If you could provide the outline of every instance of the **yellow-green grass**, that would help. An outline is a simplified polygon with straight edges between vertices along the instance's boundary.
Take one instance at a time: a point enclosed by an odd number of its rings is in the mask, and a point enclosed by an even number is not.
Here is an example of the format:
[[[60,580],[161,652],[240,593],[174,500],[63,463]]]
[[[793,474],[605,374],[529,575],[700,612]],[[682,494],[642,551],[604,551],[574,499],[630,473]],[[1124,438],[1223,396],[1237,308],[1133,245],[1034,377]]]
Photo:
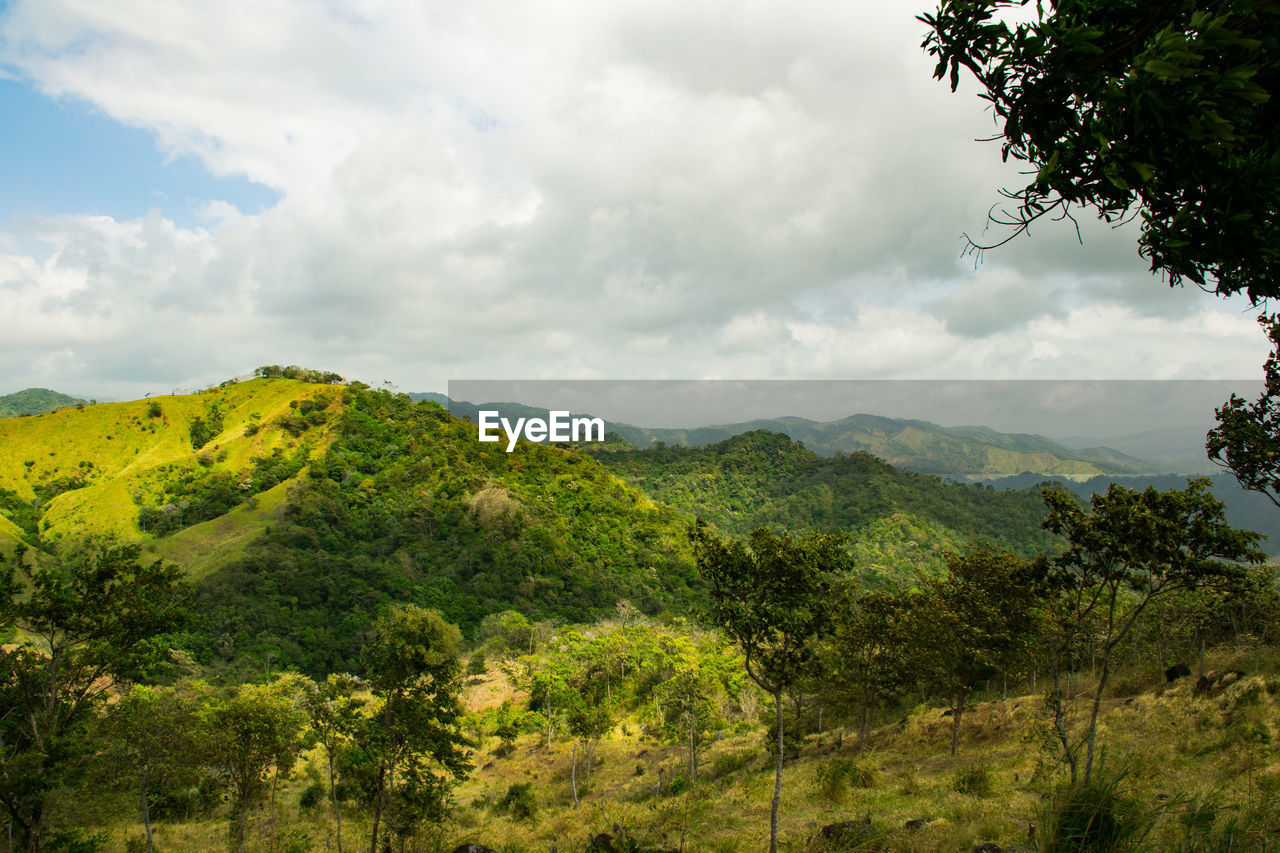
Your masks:
[[[218,471],[247,472],[252,459],[298,443],[286,431],[268,426],[273,420],[290,413],[290,403],[322,395],[334,410],[339,404],[341,389],[289,380],[258,379],[194,394],[67,409],[37,417],[0,419],[0,488],[8,488],[27,500],[33,499],[37,487],[63,478],[82,479],[87,485],[59,494],[48,503],[42,522],[43,534],[51,541],[106,535],[127,541],[147,538],[136,526],[141,502],[153,497],[178,470],[204,468]],[[198,451],[191,447],[190,424],[197,417],[207,418],[216,403],[222,412],[222,431]],[[328,442],[328,430],[316,430],[316,452]],[[251,423],[262,426],[253,436],[244,434]],[[152,406],[158,406],[161,414],[151,417]]]
[[[785,769],[780,834],[784,851],[809,851],[824,825],[871,818],[878,847],[846,848],[891,851],[959,851],[987,841],[1007,846],[1025,842],[1030,824],[1043,827],[1044,797],[1064,778],[1061,769],[1049,770],[1055,747],[1045,738],[1048,719],[1041,696],[1030,694],[982,703],[965,716],[960,754],[949,755],[950,721],[938,708],[916,710],[875,730],[870,748],[860,753],[853,735],[832,730],[812,737]],[[431,828],[409,851],[449,851],[461,843],[480,843],[508,853],[583,850],[592,834],[624,828],[647,844],[697,851],[760,851],[767,843],[774,770],[760,731],[733,734],[717,742],[702,756],[699,783],[685,794],[655,794],[660,769],[664,787],[685,768],[681,746],[642,739],[637,720],[627,720],[599,744],[589,787],[580,792],[580,807],[573,808],[570,770],[572,742],[529,734],[518,738],[508,753],[494,737],[476,746],[473,771],[455,790],[453,815],[444,825]],[[1206,696],[1195,696],[1194,677],[1170,687],[1151,684],[1133,695],[1108,697],[1100,731],[1105,771],[1127,770],[1121,786],[1158,817],[1146,849],[1177,849],[1184,833],[1181,817],[1194,797],[1216,802],[1220,822],[1271,808],[1280,785],[1278,681],[1273,651],[1262,659],[1263,670]],[[335,829],[327,801],[305,815],[297,807],[303,789],[324,775],[323,753],[317,748],[277,791],[274,823],[269,807],[258,809],[252,822],[250,850],[269,850],[273,832],[279,850],[296,841],[299,849],[330,849]],[[176,853],[225,849],[227,818],[221,816],[188,823],[160,824],[156,835],[162,849]],[[531,820],[517,820],[497,807],[513,783],[531,783],[538,807]],[[124,851],[127,838],[141,838],[141,825],[123,800],[109,826],[112,850]],[[509,693],[501,677],[473,678],[466,701],[470,708],[483,708]],[[344,848],[368,849],[368,818],[349,805],[343,816]],[[1251,669],[1252,654],[1226,651],[1209,659],[1207,669]],[[856,764],[865,778],[833,786],[825,778],[836,761]],[[961,771],[986,767],[990,789],[970,794],[957,781]],[[1078,723],[1086,709],[1082,702],[1072,718]],[[905,823],[924,820],[922,828],[906,828]]]
[[[289,492],[306,477],[305,472],[257,495],[223,515],[181,530],[169,536],[149,541],[144,546],[144,552],[181,566],[190,580],[197,580],[243,556],[249,545],[262,534],[264,526],[280,519],[286,509]]]

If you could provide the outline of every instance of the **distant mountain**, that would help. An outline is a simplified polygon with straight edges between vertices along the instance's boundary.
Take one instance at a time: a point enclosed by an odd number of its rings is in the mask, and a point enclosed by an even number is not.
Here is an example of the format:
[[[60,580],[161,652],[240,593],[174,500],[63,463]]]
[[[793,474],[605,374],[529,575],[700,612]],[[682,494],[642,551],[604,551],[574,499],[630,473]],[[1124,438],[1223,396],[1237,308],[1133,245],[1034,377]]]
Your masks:
[[[88,401],[43,388],[30,388],[0,397],[0,417],[9,417],[40,414],[78,405],[86,405]]]
[[[1102,445],[1142,459],[1157,466],[1163,471],[1184,474],[1208,474],[1219,473],[1222,469],[1210,462],[1205,451],[1206,434],[1209,427],[1202,425],[1186,425],[1145,431],[1138,433],[1103,438],[1089,437],[1077,437],[1059,438],[1059,442],[1072,448]]]
[[[660,445],[698,447],[716,443],[747,432],[763,430],[784,434],[821,456],[867,452],[898,468],[972,482],[1029,473],[1046,477],[1060,477],[1078,481],[1100,476],[1130,476],[1178,472],[1173,468],[1105,446],[1068,447],[1045,436],[1001,433],[984,426],[943,427],[924,420],[903,419],[866,414],[857,414],[836,421],[819,422],[799,417],[754,420],[748,422],[680,429],[653,428],[606,421],[606,428],[639,450]],[[477,410],[495,408],[510,417],[546,417],[547,409],[514,403],[476,403],[449,400],[441,394],[417,394],[410,397],[438,401],[456,415],[475,421]]]

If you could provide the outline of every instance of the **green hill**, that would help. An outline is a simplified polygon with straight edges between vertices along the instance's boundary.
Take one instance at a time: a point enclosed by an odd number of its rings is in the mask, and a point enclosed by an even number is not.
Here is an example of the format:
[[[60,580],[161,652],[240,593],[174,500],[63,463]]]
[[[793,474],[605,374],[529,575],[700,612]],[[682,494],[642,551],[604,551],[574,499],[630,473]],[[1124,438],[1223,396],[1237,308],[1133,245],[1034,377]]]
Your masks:
[[[194,649],[204,660],[251,658],[317,671],[350,669],[363,632],[387,601],[409,601],[442,609],[450,619],[470,630],[489,612],[514,607],[536,618],[579,619],[612,609],[624,597],[648,612],[687,611],[698,594],[683,515],[650,500],[586,456],[568,449],[523,444],[512,453],[476,441],[473,428],[436,405],[365,388],[310,384],[290,379],[257,379],[196,394],[90,407],[0,422],[0,442],[8,451],[0,460],[0,549],[20,539],[50,552],[70,551],[101,537],[142,542],[147,553],[181,564],[194,582],[203,619]]]
[[[39,388],[29,388],[24,390],[0,396],[0,418],[33,415],[45,413],[68,407],[87,405],[87,401],[47,389]]]
[[[625,450],[616,440],[593,457],[574,448],[523,443],[509,454],[501,443],[479,443],[472,426],[437,405],[366,388],[260,378],[194,394],[95,406],[0,422],[0,518],[0,547],[20,539],[48,551],[68,551],[95,537],[142,542],[147,553],[181,564],[194,583],[203,624],[185,641],[200,660],[285,665],[316,673],[352,669],[367,624],[391,600],[439,609],[469,632],[488,614],[511,607],[539,620],[580,621],[613,610],[622,598],[649,613],[689,613],[702,596],[685,531],[694,513],[734,536],[764,525],[798,531],[815,527],[847,531],[862,574],[869,583],[912,583],[919,573],[941,569],[946,551],[980,539],[1027,553],[1053,545],[1038,527],[1044,508],[1036,492],[999,491],[896,470],[864,452],[822,458],[781,434],[755,431],[708,447]]]
[[[944,551],[978,539],[1026,553],[1053,547],[1054,540],[1038,528],[1045,509],[1037,491],[997,491],[985,486],[950,483],[930,475],[900,471],[864,452],[823,458],[778,432],[755,431],[699,448],[669,446],[640,451],[598,453],[600,463],[658,500],[691,514],[700,514],[733,535],[743,535],[762,525],[788,530],[823,529],[849,532],[869,581],[910,581],[917,570],[941,569]]]

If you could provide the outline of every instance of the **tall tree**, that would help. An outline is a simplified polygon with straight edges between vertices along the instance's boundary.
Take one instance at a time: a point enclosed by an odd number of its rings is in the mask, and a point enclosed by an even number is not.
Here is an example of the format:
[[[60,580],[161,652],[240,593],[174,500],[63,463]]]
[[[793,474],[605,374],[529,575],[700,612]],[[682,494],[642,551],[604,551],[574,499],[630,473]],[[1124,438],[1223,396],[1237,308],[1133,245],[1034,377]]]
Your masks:
[[[358,727],[364,700],[354,694],[362,685],[359,679],[347,674],[331,674],[322,682],[304,682],[303,707],[307,714],[316,739],[325,750],[329,781],[329,796],[336,826],[336,845],[338,853],[342,853],[342,833],[341,810],[338,804],[335,781],[335,765],[337,756],[349,745]]]
[[[931,28],[923,45],[937,60],[935,75],[957,89],[962,68],[972,73],[995,115],[1004,158],[1028,163],[1035,177],[1023,188],[1001,193],[1017,206],[992,219],[1013,228],[1010,240],[1043,216],[1071,216],[1076,208],[1091,208],[1108,223],[1141,216],[1140,253],[1174,285],[1184,279],[1226,295],[1244,291],[1254,303],[1280,295],[1280,135],[1274,131],[1280,121],[1280,20],[1274,0],[1230,0],[1209,4],[1187,0],[1153,3],[1143,0],[1046,0],[942,0],[936,11],[919,18]],[[1008,11],[1033,7],[1029,22],[1010,23]]]
[[[0,803],[23,834],[27,851],[40,850],[48,795],[92,753],[84,735],[86,725],[115,683],[136,678],[166,653],[156,637],[179,626],[184,616],[185,595],[178,569],[159,562],[142,564],[138,546],[110,546],[51,568],[39,568],[22,547],[0,574],[0,631],[17,628],[16,643],[0,648]]]
[[[837,615],[831,637],[822,647],[823,680],[838,700],[852,705],[858,732],[858,749],[865,748],[869,734],[871,713],[874,709],[885,704],[907,684],[907,672],[914,669],[910,654],[917,638],[911,635],[909,613],[913,596],[910,590],[878,589],[864,592],[855,584],[843,584],[833,606]]]
[[[1065,538],[1067,547],[1061,557],[1039,561],[1034,575],[1048,599],[1055,630],[1051,650],[1054,690],[1055,728],[1075,783],[1081,747],[1084,751],[1084,782],[1091,780],[1098,716],[1116,646],[1127,636],[1150,601],[1179,589],[1193,589],[1243,575],[1242,561],[1257,562],[1265,557],[1256,547],[1260,534],[1232,529],[1224,519],[1224,505],[1213,496],[1208,478],[1189,479],[1187,488],[1161,492],[1150,486],[1141,493],[1112,483],[1106,494],[1093,494],[1089,514],[1066,492],[1045,491],[1049,512],[1043,526]],[[1085,733],[1074,743],[1068,732],[1059,680],[1063,662],[1087,624],[1098,622],[1098,655],[1100,667]]]
[[[776,853],[778,845],[778,822],[784,757],[783,694],[806,673],[814,657],[815,641],[827,627],[833,576],[848,571],[850,562],[841,537],[817,533],[799,541],[761,528],[752,533],[748,544],[722,541],[699,519],[691,529],[697,566],[711,590],[710,617],[736,641],[744,653],[747,673],[761,688],[773,696],[776,715],[775,785],[771,808],[770,853]]]
[[[985,545],[949,557],[947,575],[927,582],[915,608],[908,612],[916,624],[917,649],[924,654],[920,668],[931,676],[932,683],[948,697],[952,715],[951,754],[957,751],[963,716],[969,696],[980,685],[1014,663],[1025,649],[1036,625],[1036,601],[1031,589],[1028,565],[1017,556]]]
[[[183,683],[173,687],[135,686],[107,709],[100,730],[102,759],[110,766],[110,776],[115,784],[126,785],[136,794],[144,830],[147,853],[155,851],[152,811],[156,798],[194,786],[202,770],[201,751],[209,736],[202,723],[201,710],[207,699],[207,686],[197,683]]]
[[[363,653],[367,681],[376,701],[371,714],[362,720],[347,756],[348,771],[372,810],[369,853],[376,853],[384,819],[390,832],[405,840],[423,820],[441,816],[450,781],[461,778],[470,765],[462,748],[468,744],[461,730],[461,665],[457,654],[462,635],[457,627],[448,623],[438,611],[397,604],[375,623],[373,634]]]
[[[303,732],[306,719],[290,683],[282,680],[268,685],[243,684],[229,697],[211,707],[208,725],[209,737],[206,744],[210,763],[223,781],[230,798],[232,808],[229,834],[232,850],[244,853],[249,812],[271,789],[274,781],[289,774],[303,745]]]

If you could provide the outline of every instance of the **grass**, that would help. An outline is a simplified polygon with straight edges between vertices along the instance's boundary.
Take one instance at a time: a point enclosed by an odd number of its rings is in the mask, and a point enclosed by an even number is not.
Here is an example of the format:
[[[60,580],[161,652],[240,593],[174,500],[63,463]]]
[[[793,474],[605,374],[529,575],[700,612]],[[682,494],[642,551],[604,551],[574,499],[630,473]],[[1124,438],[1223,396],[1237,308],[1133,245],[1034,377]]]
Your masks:
[[[136,401],[65,409],[40,416],[0,419],[0,445],[21,450],[0,455],[0,487],[12,490],[27,501],[37,497],[41,488],[60,482],[74,481],[82,486],[64,491],[47,502],[41,524],[43,538],[53,543],[79,541],[87,537],[110,537],[125,541],[149,540],[136,524],[141,501],[152,500],[167,481],[181,470],[246,471],[253,459],[296,444],[297,438],[269,424],[292,411],[289,404],[318,396],[328,398],[332,412],[340,406],[341,389],[281,379],[257,379],[195,394],[157,397]],[[198,451],[191,446],[190,423],[197,417],[206,417],[215,404],[222,412],[222,430]],[[331,435],[327,426],[315,429],[313,453],[322,453]],[[178,545],[167,548],[176,559],[188,556],[196,550]],[[259,496],[259,506],[273,504],[275,497]],[[233,518],[226,532],[243,533]],[[191,539],[207,544],[211,539],[195,534]],[[0,526],[0,538],[9,530]]]
[[[1101,769],[1093,787],[1070,789],[1060,771],[1035,778],[1041,760],[1042,700],[1026,695],[980,704],[966,716],[960,753],[949,755],[949,720],[937,709],[920,709],[873,732],[873,751],[858,754],[854,738],[831,731],[814,736],[785,770],[780,832],[784,851],[820,850],[824,826],[849,822],[856,833],[869,816],[872,828],[860,848],[900,851],[966,851],[981,843],[1026,844],[1029,826],[1037,826],[1037,841],[1048,849],[1080,849],[1052,842],[1072,834],[1097,841],[1084,849],[1253,850],[1280,837],[1280,763],[1272,741],[1280,716],[1267,680],[1277,684],[1274,656],[1264,671],[1210,696],[1195,696],[1191,683],[1158,688],[1108,705],[1103,717]],[[475,748],[473,772],[453,791],[454,815],[406,850],[449,852],[462,843],[479,843],[501,851],[581,851],[596,833],[621,834],[642,844],[691,851],[753,851],[762,849],[768,831],[773,769],[755,731],[716,741],[700,761],[704,770],[696,785],[675,796],[666,793],[671,778],[683,773],[685,756],[679,746],[643,741],[633,720],[625,736],[621,725],[602,741],[580,807],[573,809],[569,771],[571,743],[524,734],[507,753],[493,736]],[[323,769],[318,749],[280,786],[274,820],[266,807],[254,814],[250,850],[330,850],[335,830],[327,801],[308,811],[298,807],[304,791]],[[225,849],[226,818],[215,816],[194,822],[160,824],[157,835],[161,849],[173,853]],[[494,672],[470,680],[464,704],[475,711],[512,695],[504,679]],[[128,839],[141,837],[141,827],[123,800],[109,826],[111,851],[125,851]],[[367,847],[368,820],[349,808],[343,818],[344,849]],[[1225,653],[1210,661],[1209,668],[1231,669],[1253,655]],[[1129,847],[1101,844],[1104,828],[1129,838]],[[841,779],[840,796],[831,796],[832,777]]]

